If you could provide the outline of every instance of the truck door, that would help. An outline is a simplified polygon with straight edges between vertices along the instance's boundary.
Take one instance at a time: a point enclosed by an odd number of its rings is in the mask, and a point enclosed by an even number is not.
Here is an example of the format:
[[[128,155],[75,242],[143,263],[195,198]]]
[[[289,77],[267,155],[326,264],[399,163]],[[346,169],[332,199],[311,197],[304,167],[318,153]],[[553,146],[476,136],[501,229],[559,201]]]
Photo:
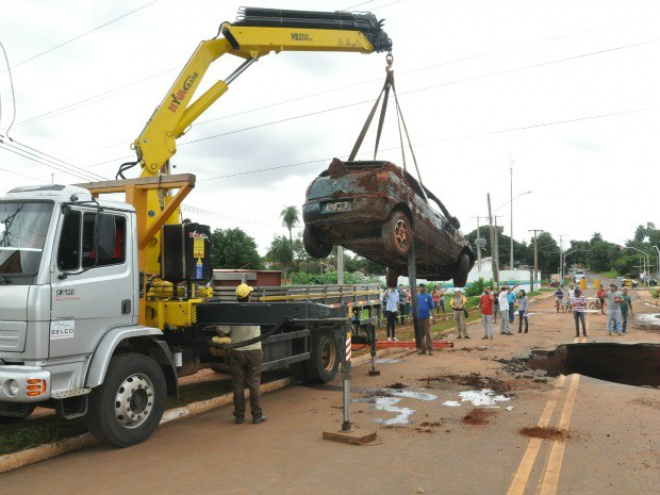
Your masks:
[[[132,271],[129,214],[70,209],[64,216],[59,234],[59,244],[54,255],[55,269],[52,276],[52,302],[50,334],[50,357],[55,358],[88,354],[92,352],[101,336],[110,327],[130,325],[135,322],[134,278]]]

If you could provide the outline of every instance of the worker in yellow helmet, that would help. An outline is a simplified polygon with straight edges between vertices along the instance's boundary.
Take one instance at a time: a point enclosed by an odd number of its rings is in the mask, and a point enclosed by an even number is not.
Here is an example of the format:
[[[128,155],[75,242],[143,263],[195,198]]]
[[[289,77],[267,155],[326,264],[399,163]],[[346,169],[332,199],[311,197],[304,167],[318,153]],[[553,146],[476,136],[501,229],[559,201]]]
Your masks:
[[[261,341],[231,350],[230,361],[233,390],[234,418],[237,425],[245,422],[246,403],[245,398],[245,386],[250,390],[249,398],[253,424],[258,424],[267,420],[267,416],[263,412],[260,406],[260,383],[263,360]],[[221,333],[230,335],[233,344],[237,344],[255,339],[261,335],[261,326],[224,326],[219,329]],[[249,302],[253,288],[242,282],[235,290],[237,302]]]

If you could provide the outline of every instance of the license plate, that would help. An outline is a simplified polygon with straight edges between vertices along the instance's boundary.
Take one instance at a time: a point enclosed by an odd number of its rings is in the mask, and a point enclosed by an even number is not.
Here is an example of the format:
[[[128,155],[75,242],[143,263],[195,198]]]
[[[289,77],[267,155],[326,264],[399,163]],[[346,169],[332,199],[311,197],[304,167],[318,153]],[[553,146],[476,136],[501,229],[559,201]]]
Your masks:
[[[326,206],[326,212],[341,212],[350,210],[350,202],[336,202],[334,203],[328,203]]]

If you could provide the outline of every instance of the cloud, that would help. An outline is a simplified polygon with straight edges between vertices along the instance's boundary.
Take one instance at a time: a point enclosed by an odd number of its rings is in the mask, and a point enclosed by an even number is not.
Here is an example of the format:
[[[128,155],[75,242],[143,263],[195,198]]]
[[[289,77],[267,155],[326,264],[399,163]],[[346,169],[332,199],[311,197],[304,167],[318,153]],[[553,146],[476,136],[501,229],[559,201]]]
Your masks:
[[[573,148],[583,151],[596,152],[604,152],[606,148],[602,146],[597,142],[593,140],[575,137],[569,137],[565,139],[568,144]]]

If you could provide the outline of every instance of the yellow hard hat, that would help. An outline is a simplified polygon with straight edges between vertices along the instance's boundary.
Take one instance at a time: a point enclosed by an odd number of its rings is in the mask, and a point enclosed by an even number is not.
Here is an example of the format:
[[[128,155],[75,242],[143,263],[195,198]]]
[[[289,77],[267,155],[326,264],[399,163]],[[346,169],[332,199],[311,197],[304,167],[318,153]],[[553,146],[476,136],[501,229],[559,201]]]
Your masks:
[[[236,287],[236,291],[235,291],[237,298],[245,298],[249,296],[250,294],[254,289],[255,288],[251,287],[244,283],[242,283]]]

